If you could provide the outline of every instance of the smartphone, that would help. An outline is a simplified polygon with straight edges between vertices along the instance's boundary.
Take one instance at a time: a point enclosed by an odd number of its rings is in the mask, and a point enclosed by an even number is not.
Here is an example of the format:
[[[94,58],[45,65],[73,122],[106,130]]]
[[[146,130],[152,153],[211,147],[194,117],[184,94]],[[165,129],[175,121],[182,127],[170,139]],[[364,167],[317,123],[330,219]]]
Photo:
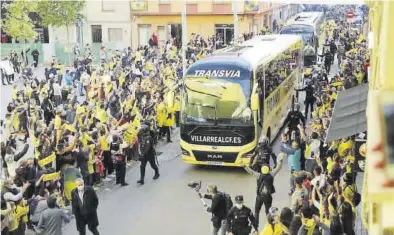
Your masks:
[[[384,148],[384,152],[386,164],[385,172],[389,179],[394,179],[394,97],[394,92],[384,91],[379,95],[379,108],[381,120],[382,132],[382,139]]]

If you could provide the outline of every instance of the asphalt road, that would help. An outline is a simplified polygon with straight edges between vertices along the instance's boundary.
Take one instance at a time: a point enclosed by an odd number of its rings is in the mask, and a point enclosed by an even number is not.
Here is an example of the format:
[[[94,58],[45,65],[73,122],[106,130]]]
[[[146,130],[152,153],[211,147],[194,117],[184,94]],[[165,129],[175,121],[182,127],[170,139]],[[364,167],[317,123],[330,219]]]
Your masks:
[[[194,190],[187,187],[187,183],[194,180],[203,181],[203,191],[209,183],[217,184],[219,190],[234,196],[242,194],[245,200],[245,204],[254,210],[256,183],[255,179],[240,168],[206,167],[187,165],[180,160],[179,129],[175,129],[173,133],[172,144],[160,144],[157,149],[160,154],[158,158],[161,177],[157,180],[153,180],[153,170],[147,165],[145,185],[139,186],[136,182],[139,178],[139,162],[130,168],[125,179],[130,185],[126,187],[117,186],[110,182],[106,182],[99,192],[99,203],[98,214],[100,223],[99,230],[101,235],[133,235],[137,234],[150,235],[164,234],[173,235],[203,235],[211,233],[211,215],[206,211]],[[273,205],[282,208],[290,205],[290,196],[288,196],[289,182],[289,173],[286,160],[283,167],[275,179],[276,192],[274,196]],[[4,118],[6,105],[11,99],[11,86],[5,87],[1,86],[1,102],[0,117]],[[64,235],[78,235],[74,220],[64,228]],[[260,228],[263,228],[265,221],[265,214],[260,213]],[[274,152],[278,153],[278,139],[274,143]],[[36,71],[40,77],[43,73],[43,67]],[[337,71],[336,65],[333,67],[332,75]],[[33,234],[31,231],[26,234]]]

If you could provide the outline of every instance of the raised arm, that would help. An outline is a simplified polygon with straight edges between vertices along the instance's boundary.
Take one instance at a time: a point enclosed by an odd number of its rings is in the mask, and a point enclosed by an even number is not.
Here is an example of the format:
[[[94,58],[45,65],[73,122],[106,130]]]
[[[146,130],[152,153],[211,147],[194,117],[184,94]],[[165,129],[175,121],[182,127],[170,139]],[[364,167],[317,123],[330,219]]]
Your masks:
[[[257,179],[259,178],[261,174],[255,171],[249,167],[248,166],[244,166],[244,169],[250,174]]]
[[[280,154],[279,156],[279,162],[276,167],[272,170],[271,174],[274,178],[277,174],[277,172],[278,174],[283,165],[283,158]]]

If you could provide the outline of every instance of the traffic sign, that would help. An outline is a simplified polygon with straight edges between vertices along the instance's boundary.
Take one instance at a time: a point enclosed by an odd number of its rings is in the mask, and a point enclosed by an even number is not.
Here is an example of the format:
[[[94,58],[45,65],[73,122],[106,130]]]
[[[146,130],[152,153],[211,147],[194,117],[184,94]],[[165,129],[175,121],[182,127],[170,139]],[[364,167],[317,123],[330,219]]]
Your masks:
[[[350,19],[354,17],[354,15],[355,17],[354,12],[350,11],[348,12],[347,13],[347,18]]]

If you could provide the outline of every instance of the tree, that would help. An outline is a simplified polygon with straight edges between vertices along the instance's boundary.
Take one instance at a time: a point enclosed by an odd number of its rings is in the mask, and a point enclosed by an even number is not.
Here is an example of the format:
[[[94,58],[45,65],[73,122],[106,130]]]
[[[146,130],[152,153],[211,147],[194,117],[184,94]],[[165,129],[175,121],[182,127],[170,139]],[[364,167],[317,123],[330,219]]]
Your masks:
[[[37,33],[34,29],[35,27],[34,22],[30,19],[29,14],[35,11],[37,7],[37,3],[33,1],[20,0],[16,1],[12,1],[7,5],[3,7],[6,8],[6,14],[3,27],[4,32],[15,39],[19,41],[24,41],[24,52],[25,50],[25,44],[26,40],[33,40],[37,38]],[[24,53],[25,60],[26,62],[26,53]]]
[[[67,31],[67,41],[68,47],[70,47],[69,28],[71,25],[75,25],[77,21],[85,18],[83,14],[81,13],[85,6],[85,0],[71,1],[46,0],[45,0],[38,1],[37,12],[41,19],[40,25],[45,26],[60,27],[65,26]],[[70,53],[69,56],[69,64],[70,62]]]

